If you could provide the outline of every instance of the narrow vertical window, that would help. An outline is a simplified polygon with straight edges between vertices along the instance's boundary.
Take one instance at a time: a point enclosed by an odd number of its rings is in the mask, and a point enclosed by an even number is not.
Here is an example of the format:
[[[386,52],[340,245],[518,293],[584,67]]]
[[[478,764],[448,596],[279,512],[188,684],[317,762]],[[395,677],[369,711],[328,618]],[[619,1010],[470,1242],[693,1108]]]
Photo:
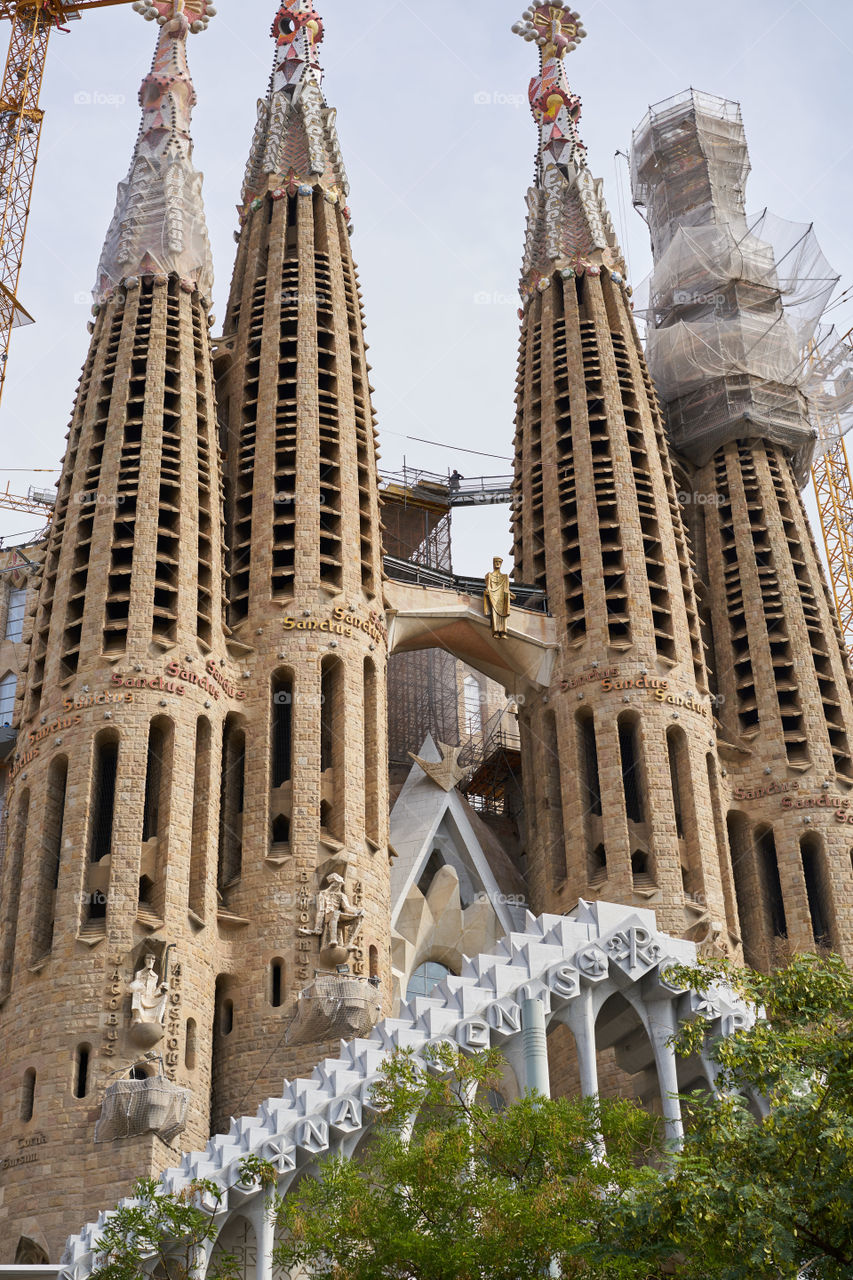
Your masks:
[[[90,1046],[86,1045],[80,1045],[77,1050],[75,1056],[74,1089],[74,1096],[78,1099],[86,1098],[88,1091],[89,1076]]]
[[[48,774],[46,803],[43,833],[43,857],[39,866],[39,882],[36,893],[32,956],[34,964],[50,953],[53,943],[56,897],[58,887],[63,835],[67,782],[68,762],[66,757],[60,757],[52,761]]]
[[[342,838],[344,826],[344,759],[345,727],[343,664],[338,658],[326,658],[322,665],[321,698],[321,769],[324,773],[331,771],[333,802],[324,801],[321,807],[321,825],[335,838]]]
[[[23,1081],[20,1117],[23,1123],[28,1123],[33,1119],[37,1075],[35,1069],[30,1068],[25,1073]]]
[[[242,871],[242,829],[245,776],[245,732],[240,718],[230,714],[226,720],[223,739],[221,782],[221,793],[218,882],[220,890],[226,889],[240,878]]]
[[[292,726],[293,704],[293,681],[290,673],[280,672],[273,676],[272,685],[272,766],[271,787],[277,788],[290,781],[292,774]]]
[[[188,907],[200,920],[204,919],[210,825],[212,734],[210,721],[205,717],[200,717],[197,724],[195,750],[189,894]]]
[[[232,1033],[234,1024],[234,1014],[233,1001],[229,998],[225,998],[222,1003],[222,1009],[220,1029],[223,1036],[227,1036]]]
[[[148,743],[142,838],[143,842],[160,837],[160,814],[165,744],[165,732],[160,722],[156,720],[150,724]]]
[[[195,1070],[197,1063],[197,1025],[195,1019],[189,1018],[186,1024],[185,1055],[185,1067],[189,1070]]]
[[[27,789],[20,797],[12,832],[11,855],[4,866],[5,884],[3,892],[5,911],[6,928],[0,931],[0,954],[2,958],[0,969],[0,994],[6,995],[12,984],[20,904],[22,875],[30,806],[30,793]]]
[[[91,805],[90,862],[97,863],[111,854],[114,815],[118,753],[118,742],[113,738],[101,738],[96,740]]]
[[[479,681],[471,676],[467,676],[464,681],[465,732],[470,735],[482,733],[483,728],[482,695],[482,689]]]
[[[545,793],[545,815],[549,846],[552,887],[557,888],[565,882],[567,871],[561,776],[557,725],[554,711],[547,711],[544,716],[543,733]]]
[[[0,727],[11,727],[13,718],[17,686],[17,676],[10,672],[0,680]]]
[[[690,752],[687,736],[681,727],[670,727],[667,732],[667,745],[672,796],[679,850],[682,883],[685,895],[702,902],[704,893],[704,879],[695,794],[691,774]]]
[[[271,962],[270,977],[270,1003],[272,1007],[277,1008],[281,1007],[283,1003],[283,992],[284,988],[283,979],[283,970],[284,968],[282,959],[276,958]]]
[[[602,839],[602,809],[598,754],[594,716],[589,708],[578,711],[576,718],[576,732],[578,752],[581,808],[586,851],[587,877],[590,887],[598,887],[607,877],[607,864],[606,851]]]
[[[27,594],[27,588],[9,590],[8,605],[4,640],[17,643],[22,640]]]
[[[618,722],[618,733],[622,774],[627,817],[629,821],[640,824],[645,822],[645,813],[638,727],[635,718],[622,715]]]
[[[365,780],[365,834],[372,843],[378,846],[380,835],[380,757],[377,678],[376,666],[372,659],[366,658],[364,662],[364,758]]]
[[[755,834],[755,842],[758,858],[759,874],[762,882],[763,896],[766,917],[772,936],[779,938],[787,938],[788,930],[774,834],[772,828],[758,828]]]
[[[815,947],[825,949],[832,948],[832,933],[830,905],[822,840],[815,832],[802,837],[800,844],[803,871]]]
[[[378,949],[375,945],[371,945],[369,949],[369,977],[375,979],[379,977],[379,956]]]

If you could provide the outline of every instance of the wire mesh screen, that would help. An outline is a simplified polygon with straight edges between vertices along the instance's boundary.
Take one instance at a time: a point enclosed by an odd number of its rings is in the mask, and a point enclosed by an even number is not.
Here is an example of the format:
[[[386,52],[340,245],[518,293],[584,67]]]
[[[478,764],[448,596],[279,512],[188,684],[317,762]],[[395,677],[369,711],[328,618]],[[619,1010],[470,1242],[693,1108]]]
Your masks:
[[[320,975],[300,994],[295,1015],[287,1031],[286,1042],[289,1046],[333,1039],[349,1039],[368,1036],[381,1016],[380,992],[365,979],[352,975]]]
[[[189,1091],[160,1076],[143,1080],[120,1080],[107,1087],[95,1133],[95,1143],[104,1143],[152,1132],[168,1143],[185,1129],[189,1097]]]

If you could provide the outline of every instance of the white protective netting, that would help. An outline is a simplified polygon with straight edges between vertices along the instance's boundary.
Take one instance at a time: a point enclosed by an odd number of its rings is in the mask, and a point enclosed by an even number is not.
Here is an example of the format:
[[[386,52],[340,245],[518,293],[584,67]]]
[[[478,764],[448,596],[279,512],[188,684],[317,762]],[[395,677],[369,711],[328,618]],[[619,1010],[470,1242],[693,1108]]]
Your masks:
[[[381,1001],[378,987],[357,975],[317,974],[313,982],[300,993],[294,1018],[287,1031],[286,1041],[288,1045],[298,1045],[332,1039],[349,1039],[368,1036],[381,1016]]]
[[[120,1080],[107,1087],[100,1116],[95,1129],[95,1143],[103,1143],[153,1132],[168,1143],[185,1129],[190,1092],[160,1076],[141,1080]]]
[[[827,343],[818,326],[839,279],[820,249],[812,226],[785,221],[765,210],[754,216],[745,215],[745,186],[750,164],[738,105],[692,91],[651,109],[632,139],[633,202],[646,208],[655,261],[652,277],[637,293],[636,310],[646,322],[647,359],[665,409],[674,447],[701,466],[728,440],[759,437],[787,448],[800,478],[805,480],[817,437],[841,433],[853,411],[853,392],[843,368],[850,354],[846,344]]]

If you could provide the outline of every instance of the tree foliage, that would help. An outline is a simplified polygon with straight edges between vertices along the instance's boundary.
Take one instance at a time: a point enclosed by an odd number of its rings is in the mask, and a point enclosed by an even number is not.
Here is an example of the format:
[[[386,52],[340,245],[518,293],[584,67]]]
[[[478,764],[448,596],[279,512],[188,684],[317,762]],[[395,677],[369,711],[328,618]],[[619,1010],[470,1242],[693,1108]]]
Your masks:
[[[648,1176],[643,1163],[654,1150],[654,1121],[628,1102],[600,1103],[594,1100],[526,1098],[497,1112],[483,1095],[497,1087],[502,1063],[496,1052],[466,1058],[446,1045],[437,1052],[431,1071],[420,1070],[409,1053],[394,1057],[375,1099],[387,1111],[356,1160],[328,1159],[318,1180],[307,1179],[277,1207],[280,1242],[275,1260],[288,1271],[303,1265],[316,1280],[517,1280],[554,1274],[570,1278],[644,1278],[648,1271],[632,1257],[592,1259],[589,1247],[603,1243],[603,1207],[615,1189],[639,1188]],[[600,1158],[602,1137],[608,1150],[607,1163]]]
[[[677,1249],[684,1259],[679,1272],[686,1280],[788,1280],[848,1280],[853,1274],[853,975],[839,958],[800,955],[785,968],[767,975],[720,964],[681,973],[693,986],[708,987],[715,978],[731,985],[766,1012],[756,1025],[719,1040],[711,1049],[719,1069],[719,1096],[691,1100],[691,1120],[684,1149],[646,1196],[624,1201],[615,1225],[619,1241],[653,1257]],[[685,1054],[697,1048],[705,1027],[696,1022],[683,1027],[677,1047]]]
[[[199,1249],[215,1238],[218,1230],[212,1213],[222,1202],[223,1190],[213,1181],[200,1180],[192,1182],[180,1193],[168,1193],[157,1178],[148,1178],[136,1182],[131,1200],[114,1210],[98,1240],[98,1265],[92,1273],[92,1280],[140,1280],[141,1275],[155,1271],[164,1280],[186,1280],[194,1274]],[[218,1261],[215,1279],[211,1272],[209,1280],[239,1280],[233,1258],[222,1256]],[[209,1207],[201,1206],[202,1197],[206,1198]]]
[[[528,1097],[498,1111],[491,1105],[505,1065],[496,1051],[470,1057],[445,1044],[426,1065],[409,1052],[392,1057],[372,1098],[381,1117],[351,1158],[330,1157],[281,1199],[273,1195],[274,1169],[252,1157],[243,1162],[243,1183],[264,1190],[276,1219],[276,1261],[284,1270],[325,1280],[528,1280],[555,1275],[570,1280],[651,1280],[674,1275],[682,1280],[849,1280],[853,1275],[853,975],[837,957],[800,956],[770,976],[719,964],[679,970],[680,979],[703,991],[723,981],[765,1011],[756,1024],[707,1046],[707,1024],[700,1020],[682,1027],[676,1047],[685,1056],[709,1047],[718,1071],[718,1093],[686,1098],[687,1135],[680,1153],[662,1148],[654,1121],[632,1102]],[[135,1280],[158,1264],[163,1280],[188,1280],[197,1248],[215,1238],[214,1210],[222,1193],[215,1183],[195,1183],[178,1195],[166,1193],[155,1179],[138,1183],[135,1202],[116,1211],[100,1240],[102,1261],[91,1280]],[[216,1280],[232,1280],[233,1259],[217,1257]]]

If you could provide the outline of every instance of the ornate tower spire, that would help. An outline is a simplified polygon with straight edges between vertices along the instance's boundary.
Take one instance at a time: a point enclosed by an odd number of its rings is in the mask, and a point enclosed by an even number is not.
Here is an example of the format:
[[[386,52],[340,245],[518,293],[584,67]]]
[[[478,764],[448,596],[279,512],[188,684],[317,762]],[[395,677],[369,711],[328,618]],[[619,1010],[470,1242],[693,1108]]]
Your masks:
[[[133,7],[162,26],[151,70],[140,87],[139,100],[143,113],[140,131],[127,178],[119,186],[116,207],[99,263],[95,291],[96,302],[103,302],[121,279],[149,273],[172,274],[210,296],[213,280],[212,260],[202,201],[202,177],[192,165],[191,112],[197,100],[188,65],[186,44],[188,33],[205,29],[212,11],[203,0],[142,0]]]
[[[25,1091],[33,1128],[46,1131],[45,1161],[4,1172],[0,1260],[11,1262],[16,1241],[35,1220],[54,1257],[80,1214],[112,1201],[142,1172],[157,1172],[174,1159],[175,1149],[141,1125],[110,1147],[110,1158],[92,1165],[93,1109],[106,1087],[151,1051],[162,1056],[165,1074],[188,1089],[187,1145],[196,1146],[209,1136],[209,1065],[215,1003],[211,975],[219,972],[216,881],[217,821],[223,722],[239,702],[238,673],[228,666],[223,625],[223,520],[209,323],[210,261],[201,207],[200,179],[190,165],[189,110],[194,97],[186,66],[186,33],[203,27],[210,12],[203,0],[142,6],[162,22],[153,70],[142,88],[143,126],[101,265],[90,347],[75,404],[39,595],[9,802],[13,834],[0,888],[7,924],[0,937],[0,1089],[6,1097]],[[23,1133],[18,1108],[3,1108],[0,1144],[14,1147]],[[90,1174],[55,1184],[53,1151]],[[168,980],[169,998],[130,1003],[134,974],[151,997]]]
[[[319,895],[342,894],[363,916],[338,955],[360,979],[377,978],[388,994],[390,917],[386,719],[386,645],[375,437],[358,278],[351,251],[346,179],[334,129],[334,113],[323,101],[318,53],[323,21],[306,0],[291,0],[279,8],[274,21],[275,61],[269,96],[262,100],[243,192],[239,243],[224,330],[216,352],[218,398],[225,434],[230,560],[230,644],[246,674],[245,726],[235,718],[227,727],[226,754],[241,762],[228,775],[223,795],[230,830],[220,857],[220,888],[226,909],[247,923],[239,938],[245,978],[228,996],[242,1022],[242,1036],[223,1039],[214,1066],[215,1121],[226,1121],[249,1097],[260,1100],[282,1076],[310,1068],[323,1051],[321,1030],[310,1043],[273,1053],[296,998],[315,972],[333,962],[322,931],[312,933]],[[275,1008],[265,1008],[257,993],[268,983],[270,963],[278,964]]]
[[[264,197],[273,176],[290,186],[298,182],[315,183],[336,197],[343,197],[342,208],[346,205],[349,186],[335,128],[336,112],[326,104],[322,91],[323,75],[318,52],[325,35],[323,21],[308,0],[292,0],[282,5],[273,23],[272,34],[276,48],[268,98],[258,101],[258,118],[243,185],[241,216],[245,219],[252,201]]]
[[[580,137],[581,99],[570,88],[564,60],[586,36],[579,14],[559,1],[530,7],[512,30],[540,48],[540,73],[529,82],[529,102],[540,132],[535,185],[528,194],[528,222],[521,284],[522,296],[529,297],[542,280],[547,279],[555,268],[574,268],[587,261],[625,272],[622,257],[604,200],[602,180],[593,178],[587,166],[586,149]]]
[[[521,715],[532,902],[537,910],[565,910],[581,896],[655,907],[671,931],[737,948],[737,919],[723,816],[718,805],[714,726],[687,543],[660,415],[634,323],[620,256],[598,182],[591,176],[577,129],[581,103],[569,88],[563,60],[584,35],[578,15],[560,0],[531,6],[514,30],[540,49],[541,68],[530,88],[531,107],[540,133],[536,181],[528,196],[529,218],[521,288],[524,303],[517,389],[515,555],[517,576],[545,590],[563,643],[549,697],[528,702]]]

